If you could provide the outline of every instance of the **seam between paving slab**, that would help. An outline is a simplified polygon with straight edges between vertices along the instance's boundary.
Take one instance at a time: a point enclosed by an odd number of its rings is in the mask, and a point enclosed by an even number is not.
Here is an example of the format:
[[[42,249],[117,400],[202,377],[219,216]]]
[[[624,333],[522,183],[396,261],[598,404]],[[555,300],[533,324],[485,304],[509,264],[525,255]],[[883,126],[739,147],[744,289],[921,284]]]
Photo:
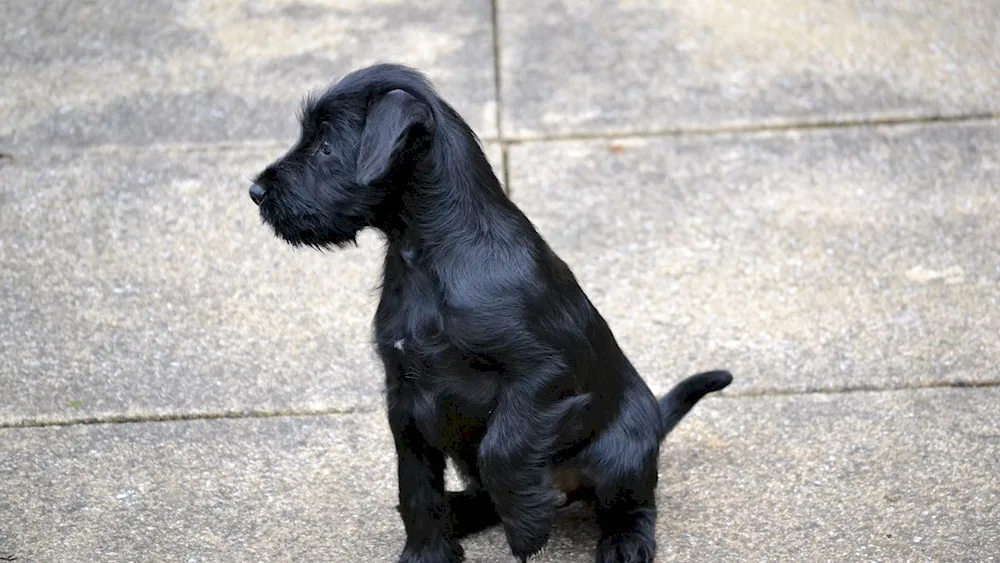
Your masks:
[[[751,135],[762,133],[832,130],[858,128],[889,127],[917,125],[984,123],[1000,121],[1000,113],[983,113],[951,115],[938,115],[915,117],[880,117],[839,120],[825,120],[790,122],[779,122],[707,127],[680,127],[644,132],[613,131],[609,132],[582,133],[562,135],[525,135],[495,140],[504,144],[517,144],[533,142],[578,141],[615,139],[639,139],[686,136],[718,136]]]
[[[287,410],[255,410],[214,411],[186,413],[165,413],[145,415],[103,415],[66,419],[50,419],[44,418],[24,419],[16,421],[0,421],[0,430],[9,429],[55,427],[101,424],[121,424],[171,422],[199,420],[287,418],[302,418],[375,413],[383,410],[381,406],[373,408],[321,409]],[[936,382],[918,386],[900,387],[856,386],[832,389],[750,391],[746,392],[726,392],[712,396],[711,399],[730,400],[821,395],[837,395],[861,393],[893,393],[926,390],[955,389],[965,389],[970,390],[996,388],[1000,387],[1000,381],[986,382]]]
[[[495,123],[498,138],[493,142],[499,142],[501,154],[500,173],[503,188],[507,194],[511,196],[509,165],[508,146],[506,142],[502,123],[503,117],[502,88],[501,79],[502,75],[501,71],[502,63],[501,59],[502,49],[501,29],[499,23],[499,0],[491,0],[491,6],[494,73]]]
[[[245,419],[284,418],[299,418],[359,414],[378,412],[380,408],[307,409],[297,410],[254,410],[250,409],[226,411],[212,411],[177,413],[164,413],[120,415],[100,415],[85,417],[64,419],[50,418],[28,418],[15,421],[0,421],[0,430],[7,429],[71,426],[97,424],[120,424],[187,421],[198,420]]]
[[[499,143],[503,151],[503,172],[507,172],[507,146],[537,142],[609,141],[619,139],[651,139],[692,136],[752,136],[760,134],[788,132],[808,132],[844,129],[889,128],[912,126],[925,126],[979,124],[1000,125],[1000,113],[983,113],[948,116],[932,116],[913,118],[890,118],[784,123],[768,123],[719,127],[693,128],[678,128],[649,132],[626,132],[580,133],[564,135],[530,135],[510,137],[479,137],[485,143]],[[201,152],[264,149],[287,150],[289,143],[276,140],[249,139],[206,143],[191,142],[153,143],[139,146],[108,143],[78,147],[48,147],[45,152],[34,152],[29,159],[35,160],[44,155],[110,154],[154,150],[173,152]],[[23,157],[8,149],[0,150],[0,165],[17,163]]]
[[[501,55],[502,51],[502,41],[499,20],[499,0],[491,0],[492,35],[493,45],[494,81],[495,112],[496,128],[498,140],[502,141],[505,137],[502,125],[502,89],[501,85],[502,75],[501,69],[502,65]]]
[[[726,392],[716,395],[721,398],[754,398],[817,395],[831,395],[861,393],[883,393],[900,392],[930,389],[971,389],[1000,387],[1000,380],[995,381],[952,381],[932,382],[911,386],[883,386],[853,385],[835,388],[816,388],[800,390],[790,389],[780,389],[756,391]]]

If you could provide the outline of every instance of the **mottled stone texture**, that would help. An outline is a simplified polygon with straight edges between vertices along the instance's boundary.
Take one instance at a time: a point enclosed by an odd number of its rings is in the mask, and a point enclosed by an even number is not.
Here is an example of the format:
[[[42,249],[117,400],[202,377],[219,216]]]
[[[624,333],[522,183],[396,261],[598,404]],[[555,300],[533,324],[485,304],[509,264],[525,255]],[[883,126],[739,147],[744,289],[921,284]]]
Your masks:
[[[999,383],[1000,319],[1000,129],[991,125],[907,127],[616,141],[529,143],[511,148],[512,194],[556,250],[567,260],[646,378],[662,389],[679,376],[712,366],[725,366],[740,374],[731,391],[743,392],[921,386],[948,383]]]
[[[15,555],[18,562],[107,561],[329,561],[333,562],[392,561],[403,545],[403,529],[395,509],[395,467],[390,436],[382,412],[324,417],[213,420],[0,430],[0,555]],[[1000,515],[1000,480],[994,468],[1000,463],[1000,427],[994,415],[1000,392],[993,390],[935,390],[704,400],[668,440],[660,461],[659,561],[747,561],[762,558],[780,561],[866,560],[995,561],[996,522]],[[551,543],[534,561],[541,563],[590,563],[598,532],[590,512],[576,505],[559,515]],[[464,541],[469,561],[504,563],[510,561],[502,531],[495,529]]]
[[[708,129],[811,122],[831,122],[1000,112],[1000,3],[990,0],[973,0],[965,2],[858,0],[511,0],[500,2],[503,133],[518,136],[589,133],[651,132],[678,129]]]
[[[371,347],[370,329],[381,265],[382,243],[373,232],[360,237],[360,248],[326,253],[288,247],[263,226],[247,193],[250,178],[288,147],[277,146],[230,149],[153,148],[112,152],[99,151],[27,161],[20,159],[0,165],[0,373],[0,423],[217,412],[370,409],[381,404],[382,376]],[[494,163],[500,160],[498,146],[487,146]]]
[[[311,90],[321,88],[350,70],[373,62],[388,61],[409,63],[432,74],[442,91],[485,137],[496,136],[496,114],[490,2],[482,0],[455,3],[435,1],[408,2],[404,0],[303,2],[287,0],[240,2],[229,0],[102,0],[98,2],[55,0],[43,2],[6,2],[0,5],[0,72],[5,78],[0,93],[0,151],[31,152],[53,146],[132,145],[259,140],[292,140],[296,134],[295,115],[300,100]]]
[[[993,0],[586,0],[582,1],[300,0],[0,1],[0,560],[21,563],[319,561],[342,563],[394,561],[405,540],[396,510],[395,457],[383,410],[382,375],[369,344],[382,242],[367,232],[357,248],[325,253],[290,249],[261,224],[246,191],[253,174],[286,150],[297,133],[295,114],[303,95],[375,60],[408,63],[423,69],[484,139],[495,170],[506,172],[514,199],[572,268],[645,378],[658,393],[691,372],[724,366],[737,376],[731,388],[700,403],[665,444],[660,463],[659,561],[1000,561],[1000,367],[1000,3]],[[586,509],[563,511],[539,563],[591,563],[598,530]],[[511,562],[503,531],[494,529],[464,542],[469,562]]]

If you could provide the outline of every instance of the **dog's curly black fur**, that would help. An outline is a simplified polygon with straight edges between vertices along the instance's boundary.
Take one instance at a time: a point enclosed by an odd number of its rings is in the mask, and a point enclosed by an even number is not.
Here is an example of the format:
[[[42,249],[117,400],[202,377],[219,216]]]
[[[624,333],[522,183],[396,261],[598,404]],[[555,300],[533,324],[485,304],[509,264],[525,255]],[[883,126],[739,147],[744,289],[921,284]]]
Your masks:
[[[386,371],[389,419],[398,457],[399,507],[408,537],[400,561],[408,563],[461,562],[464,552],[456,539],[501,523],[514,555],[523,560],[541,550],[548,540],[556,508],[579,498],[593,501],[602,535],[596,550],[599,563],[653,562],[657,460],[662,438],[704,394],[726,387],[732,378],[723,370],[691,376],[658,402],[618,346],[608,326],[581,289],[567,265],[549,248],[522,212],[506,196],[471,129],[418,72],[398,65],[377,65],[354,72],[304,104],[301,138],[290,152],[261,172],[250,191],[264,221],[288,243],[322,248],[350,244],[361,229],[372,226],[387,237],[381,296],[375,319],[375,342]],[[450,457],[467,481],[467,489],[456,494],[444,491],[445,457]]]

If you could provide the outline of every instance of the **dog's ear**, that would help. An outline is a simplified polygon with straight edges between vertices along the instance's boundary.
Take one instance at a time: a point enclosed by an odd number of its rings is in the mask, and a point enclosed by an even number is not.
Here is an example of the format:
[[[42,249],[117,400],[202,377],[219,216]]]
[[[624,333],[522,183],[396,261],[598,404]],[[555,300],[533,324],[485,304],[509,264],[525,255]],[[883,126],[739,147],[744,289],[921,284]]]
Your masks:
[[[425,133],[432,133],[434,128],[434,120],[429,107],[405,91],[396,89],[383,95],[370,104],[360,142],[357,167],[357,180],[360,185],[370,185],[388,179],[394,165],[412,138],[412,134],[421,130]]]

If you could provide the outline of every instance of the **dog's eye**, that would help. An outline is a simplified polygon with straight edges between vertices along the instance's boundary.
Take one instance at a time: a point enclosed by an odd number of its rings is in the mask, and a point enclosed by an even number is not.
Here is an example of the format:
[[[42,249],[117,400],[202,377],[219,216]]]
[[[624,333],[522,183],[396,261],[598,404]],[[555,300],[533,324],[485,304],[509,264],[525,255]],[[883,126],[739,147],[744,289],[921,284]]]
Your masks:
[[[324,155],[328,155],[332,154],[332,147],[330,143],[326,141],[325,141],[320,145],[320,150]]]

